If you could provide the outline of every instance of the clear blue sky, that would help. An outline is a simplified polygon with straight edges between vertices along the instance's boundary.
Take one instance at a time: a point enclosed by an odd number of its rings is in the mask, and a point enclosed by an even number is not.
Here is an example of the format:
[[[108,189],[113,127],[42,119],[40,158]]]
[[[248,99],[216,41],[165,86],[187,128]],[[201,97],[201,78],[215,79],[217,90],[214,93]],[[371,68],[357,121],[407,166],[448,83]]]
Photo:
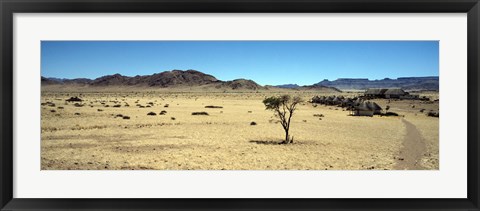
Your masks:
[[[439,43],[435,41],[41,41],[41,74],[46,77],[69,78],[93,78],[118,73],[128,76],[145,75],[176,69],[184,70],[193,69],[212,75],[221,80],[231,80],[239,78],[251,79],[262,85],[277,85],[291,83],[302,85],[310,85],[325,79],[334,80],[338,78],[361,78],[378,79],[417,76],[439,76]]]

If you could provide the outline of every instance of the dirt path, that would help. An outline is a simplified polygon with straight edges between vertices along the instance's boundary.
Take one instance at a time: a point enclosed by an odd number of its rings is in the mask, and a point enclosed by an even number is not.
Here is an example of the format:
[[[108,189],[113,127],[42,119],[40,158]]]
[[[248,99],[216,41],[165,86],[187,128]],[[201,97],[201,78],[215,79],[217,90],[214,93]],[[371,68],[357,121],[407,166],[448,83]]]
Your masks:
[[[418,170],[425,169],[421,164],[421,160],[423,155],[426,151],[426,146],[425,141],[415,125],[404,119],[401,119],[405,125],[406,129],[406,134],[403,142],[403,146],[399,153],[398,157],[396,157],[396,169],[403,170]]]

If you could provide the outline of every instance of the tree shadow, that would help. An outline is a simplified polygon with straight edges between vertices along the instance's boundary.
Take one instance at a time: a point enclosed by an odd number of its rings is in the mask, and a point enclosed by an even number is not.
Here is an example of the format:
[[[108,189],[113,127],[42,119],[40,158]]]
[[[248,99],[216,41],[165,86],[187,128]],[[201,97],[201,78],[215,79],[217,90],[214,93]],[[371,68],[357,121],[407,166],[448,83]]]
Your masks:
[[[264,140],[251,140],[248,142],[257,144],[270,145],[278,145],[282,144],[282,141]]]
[[[284,145],[288,146],[297,145],[295,146],[302,145],[316,145],[327,146],[331,144],[329,143],[323,143],[320,141],[319,143],[319,140],[303,140],[305,139],[300,140],[296,140],[292,143],[286,144],[283,143],[283,140],[277,139],[278,140],[272,139],[274,140],[250,140],[249,143],[259,144],[266,145]]]

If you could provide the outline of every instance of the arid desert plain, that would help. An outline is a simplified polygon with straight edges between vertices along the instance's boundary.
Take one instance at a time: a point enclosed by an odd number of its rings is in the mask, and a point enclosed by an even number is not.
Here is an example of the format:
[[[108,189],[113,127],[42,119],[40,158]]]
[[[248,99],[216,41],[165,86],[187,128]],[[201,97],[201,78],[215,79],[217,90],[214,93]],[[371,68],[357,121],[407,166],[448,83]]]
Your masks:
[[[298,106],[292,118],[290,133],[294,138],[294,144],[279,144],[286,134],[272,111],[266,110],[262,100],[267,97],[285,94],[280,91],[220,92],[179,90],[175,91],[150,90],[134,91],[94,91],[48,89],[41,92],[41,170],[254,170],[439,170],[439,118],[427,116],[426,111],[439,111],[438,92],[426,92],[417,94],[429,97],[430,101],[373,99],[385,111],[386,106],[400,116],[351,116],[350,112],[341,107],[320,105],[308,102],[315,96],[341,95],[346,96],[359,96],[360,92],[331,93],[286,91],[290,95],[299,96],[305,101]],[[71,97],[81,98],[82,102],[66,102]],[[192,115],[193,112],[207,112],[209,115]],[[150,111],[156,115],[147,115]]]

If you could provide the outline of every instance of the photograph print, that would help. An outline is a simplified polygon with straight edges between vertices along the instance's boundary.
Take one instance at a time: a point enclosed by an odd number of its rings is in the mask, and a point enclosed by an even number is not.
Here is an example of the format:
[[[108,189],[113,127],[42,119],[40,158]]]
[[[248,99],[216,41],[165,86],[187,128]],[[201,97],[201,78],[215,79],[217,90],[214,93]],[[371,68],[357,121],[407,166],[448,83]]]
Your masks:
[[[439,170],[439,41],[433,41],[162,41],[41,41],[41,170],[376,170]]]

